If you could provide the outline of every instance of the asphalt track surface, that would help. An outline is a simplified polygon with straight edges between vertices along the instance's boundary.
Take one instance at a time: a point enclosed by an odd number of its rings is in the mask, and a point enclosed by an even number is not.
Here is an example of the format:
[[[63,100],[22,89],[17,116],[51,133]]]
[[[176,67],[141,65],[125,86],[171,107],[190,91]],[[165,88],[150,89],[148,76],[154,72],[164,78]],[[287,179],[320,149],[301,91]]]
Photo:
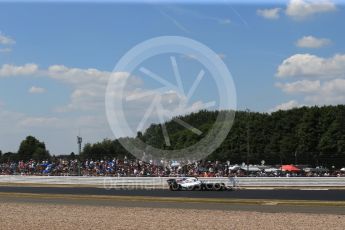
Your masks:
[[[250,211],[270,213],[275,213],[279,212],[284,213],[305,213],[328,214],[345,215],[345,206],[330,206],[324,205],[320,206],[314,205],[279,205],[269,203],[265,205],[255,204],[219,203],[189,202],[177,202],[134,200],[135,201],[118,199],[118,197],[152,197],[175,198],[213,198],[233,200],[239,199],[248,200],[262,199],[273,200],[293,200],[297,202],[300,200],[316,200],[325,202],[345,201],[345,190],[312,190],[308,191],[304,190],[248,190],[226,191],[215,192],[209,191],[184,191],[174,192],[167,190],[107,190],[103,188],[73,187],[31,187],[9,186],[0,186],[0,203],[18,203],[66,205],[108,206],[121,208],[122,207],[161,208],[184,209],[211,210],[234,211]],[[27,196],[18,196],[15,194],[27,194]],[[109,197],[110,199],[96,198],[99,197]],[[75,199],[79,195],[82,199]],[[75,196],[71,199],[69,195]],[[112,197],[117,197],[117,199],[111,199]],[[56,195],[61,197],[54,197]],[[29,195],[33,194],[37,196]]]
[[[259,199],[282,200],[306,200],[329,201],[345,201],[345,190],[293,190],[289,189],[285,190],[281,189],[277,190],[247,190],[225,191],[178,191],[174,192],[169,190],[160,189],[150,190],[144,190],[136,189],[138,190],[113,189],[107,190],[103,188],[87,187],[41,187],[7,186],[0,186],[0,193],[17,193],[40,194],[76,195],[91,195],[114,196],[127,196],[150,197],[156,197],[171,198],[175,197],[180,198],[186,197],[187,198],[206,198],[229,199]]]

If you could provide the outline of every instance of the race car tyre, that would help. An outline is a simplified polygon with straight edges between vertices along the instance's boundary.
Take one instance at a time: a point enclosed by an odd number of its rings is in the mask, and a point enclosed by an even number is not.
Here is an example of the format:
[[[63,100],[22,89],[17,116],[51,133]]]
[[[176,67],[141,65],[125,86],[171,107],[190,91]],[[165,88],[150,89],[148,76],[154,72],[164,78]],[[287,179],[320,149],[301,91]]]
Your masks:
[[[180,189],[180,185],[176,183],[172,183],[170,186],[170,190],[173,191],[179,191]]]
[[[194,190],[197,191],[201,191],[202,189],[202,185],[196,185],[195,187],[194,185]]]
[[[206,189],[204,190],[210,191],[214,190],[214,184],[208,183],[206,183],[204,187]]]
[[[186,190],[191,191],[195,189],[195,186],[190,186],[186,188],[188,189]]]
[[[216,191],[218,191],[222,190],[222,185],[218,183],[216,183],[213,185],[213,189]]]
[[[227,186],[223,183],[221,183],[222,189],[223,190],[227,190],[226,187]]]

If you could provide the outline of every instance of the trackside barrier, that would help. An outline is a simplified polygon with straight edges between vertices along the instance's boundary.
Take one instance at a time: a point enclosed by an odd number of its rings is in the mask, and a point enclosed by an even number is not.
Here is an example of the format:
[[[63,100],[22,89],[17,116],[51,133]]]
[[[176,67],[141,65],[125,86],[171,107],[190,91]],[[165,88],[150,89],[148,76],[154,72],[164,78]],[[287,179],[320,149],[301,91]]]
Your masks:
[[[177,177],[89,177],[67,176],[14,176],[0,175],[0,183],[5,184],[30,184],[63,185],[101,186],[104,187],[108,186],[115,187],[119,186],[149,187],[161,187],[166,188],[167,186],[166,180]],[[305,187],[345,187],[345,177],[236,177],[234,179],[239,187],[292,187],[298,186]],[[224,177],[210,178],[206,178],[200,177],[199,179],[206,182],[221,183],[230,184],[229,178]]]

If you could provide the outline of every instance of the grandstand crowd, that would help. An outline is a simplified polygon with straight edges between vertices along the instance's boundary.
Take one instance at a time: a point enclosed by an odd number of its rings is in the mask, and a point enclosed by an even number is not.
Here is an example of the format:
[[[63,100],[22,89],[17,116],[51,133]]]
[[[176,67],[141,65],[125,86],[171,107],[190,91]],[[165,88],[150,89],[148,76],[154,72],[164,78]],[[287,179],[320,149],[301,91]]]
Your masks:
[[[208,161],[199,161],[182,166],[177,162],[161,162],[161,164],[156,164],[153,162],[145,162],[138,160],[119,159],[105,160],[87,160],[83,161],[62,159],[63,158],[52,161],[43,161],[39,162],[34,160],[14,162],[10,162],[0,163],[0,175],[36,175],[59,176],[109,176],[132,177],[162,177],[185,176],[208,177],[246,176],[268,176],[272,177],[285,176],[308,176],[312,177],[329,176],[345,176],[344,171],[335,169],[329,170],[325,168],[310,168],[306,166],[296,166],[301,168],[292,171],[286,170],[282,170],[282,166],[250,165],[230,165],[230,162]]]

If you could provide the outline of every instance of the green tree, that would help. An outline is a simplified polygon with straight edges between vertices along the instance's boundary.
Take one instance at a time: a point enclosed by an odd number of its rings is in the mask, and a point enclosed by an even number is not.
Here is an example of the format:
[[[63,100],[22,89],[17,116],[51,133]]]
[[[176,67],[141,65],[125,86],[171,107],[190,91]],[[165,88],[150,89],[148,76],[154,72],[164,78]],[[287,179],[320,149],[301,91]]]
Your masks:
[[[18,155],[16,153],[8,152],[6,153],[4,153],[1,158],[0,161],[1,162],[5,162],[18,161]]]
[[[32,136],[27,136],[26,139],[21,142],[18,152],[18,159],[26,161],[31,159],[40,160],[45,160],[50,158],[50,154],[49,153],[46,149],[44,142],[40,142],[39,140]]]
[[[76,158],[76,156],[74,152],[71,152],[68,158],[71,160],[75,160]]]
[[[265,160],[269,164],[278,164],[282,163],[286,164],[295,163],[295,155],[298,163],[316,165],[320,162],[324,165],[334,165],[341,166],[345,161],[345,105],[337,106],[311,107],[297,108],[285,111],[278,111],[270,114],[242,111],[237,111],[233,125],[231,130],[220,147],[207,157],[207,160],[229,160],[233,163],[241,163],[246,161],[247,144],[249,141],[249,162],[255,164],[259,164],[261,160]],[[183,127],[173,120],[165,122],[166,127],[170,138],[171,146],[166,146],[162,130],[162,124],[152,124],[149,128],[142,132],[138,132],[136,137],[148,144],[158,148],[171,149],[182,149],[190,146],[196,143],[207,134],[214,124],[219,113],[226,113],[230,111],[207,111],[203,110],[196,113],[177,117],[185,122],[202,131],[202,135],[198,135]],[[132,157],[123,147],[118,140],[103,140],[102,142],[91,144],[86,144],[82,153],[83,159],[99,159],[111,157],[122,158],[125,156]]]
[[[297,134],[298,144],[296,152],[298,163],[311,163],[316,158],[318,158],[319,152],[318,146],[320,137],[320,133],[319,131],[320,125],[319,120],[320,116],[318,107],[312,107],[305,111],[302,119],[297,128]]]
[[[105,139],[101,142],[95,143],[93,144],[87,143],[84,147],[80,157],[85,160],[86,159],[91,159],[96,160],[110,158],[118,158],[123,159],[126,155],[129,159],[134,157],[125,149],[124,148],[119,141],[120,140],[113,140]]]

